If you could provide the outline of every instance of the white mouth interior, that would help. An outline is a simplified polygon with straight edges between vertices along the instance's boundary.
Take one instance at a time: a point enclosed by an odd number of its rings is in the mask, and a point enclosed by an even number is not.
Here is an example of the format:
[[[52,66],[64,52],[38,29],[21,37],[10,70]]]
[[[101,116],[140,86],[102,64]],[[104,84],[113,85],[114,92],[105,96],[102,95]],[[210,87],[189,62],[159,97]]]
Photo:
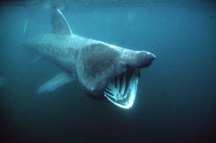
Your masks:
[[[117,76],[109,82],[105,89],[104,94],[105,97],[110,101],[117,106],[122,107],[120,108],[128,109],[132,107],[136,96],[138,82],[140,75],[139,77],[140,72],[138,68],[130,71],[127,71]]]

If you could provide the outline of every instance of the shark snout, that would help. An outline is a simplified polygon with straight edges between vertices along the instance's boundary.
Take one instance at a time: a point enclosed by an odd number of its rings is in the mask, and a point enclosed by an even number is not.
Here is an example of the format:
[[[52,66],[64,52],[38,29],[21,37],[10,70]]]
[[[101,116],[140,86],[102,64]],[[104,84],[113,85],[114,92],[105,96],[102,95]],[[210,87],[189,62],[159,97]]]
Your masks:
[[[157,57],[155,55],[149,52],[145,51],[139,51],[141,52],[137,52],[136,57],[136,61],[138,69],[139,68],[145,68],[151,65],[152,61]]]
[[[129,67],[133,69],[136,68],[144,68],[149,66],[156,57],[155,55],[149,52],[145,51],[138,51],[128,50],[124,50],[121,56],[121,57],[126,64],[130,66]]]
[[[152,61],[157,57],[155,55],[149,52],[147,52],[147,56],[151,62]]]

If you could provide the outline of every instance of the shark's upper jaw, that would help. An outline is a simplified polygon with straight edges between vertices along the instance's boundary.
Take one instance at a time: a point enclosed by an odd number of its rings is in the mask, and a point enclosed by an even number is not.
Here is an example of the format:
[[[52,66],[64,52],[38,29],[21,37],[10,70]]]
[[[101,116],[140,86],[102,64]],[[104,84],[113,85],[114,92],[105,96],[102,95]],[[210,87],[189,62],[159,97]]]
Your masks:
[[[136,69],[126,71],[118,75],[109,82],[106,87],[104,92],[104,96],[110,101],[117,106],[126,109],[128,109],[132,107],[135,99],[137,90],[138,82],[140,75],[140,71],[137,67]]]

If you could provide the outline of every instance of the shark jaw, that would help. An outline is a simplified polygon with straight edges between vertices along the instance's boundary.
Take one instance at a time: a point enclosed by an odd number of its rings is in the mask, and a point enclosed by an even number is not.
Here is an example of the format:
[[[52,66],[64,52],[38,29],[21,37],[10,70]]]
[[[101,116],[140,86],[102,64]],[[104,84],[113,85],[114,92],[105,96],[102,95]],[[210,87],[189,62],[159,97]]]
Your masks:
[[[111,102],[117,106],[126,109],[128,109],[132,107],[135,99],[137,90],[138,82],[140,75],[140,70],[139,68],[135,68],[137,69],[129,70],[118,75],[111,80],[107,85],[104,92],[104,96]]]

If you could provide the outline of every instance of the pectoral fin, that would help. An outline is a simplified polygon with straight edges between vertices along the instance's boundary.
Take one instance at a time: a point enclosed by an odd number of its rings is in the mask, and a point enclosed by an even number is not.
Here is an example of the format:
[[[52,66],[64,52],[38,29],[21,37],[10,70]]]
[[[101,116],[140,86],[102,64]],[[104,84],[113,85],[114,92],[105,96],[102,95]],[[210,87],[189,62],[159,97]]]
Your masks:
[[[48,92],[49,92],[53,91],[59,87],[60,87],[66,84],[76,80],[74,77],[74,76],[64,72],[65,73],[60,73],[53,78],[48,81],[42,85],[41,85],[37,91],[37,93]]]

